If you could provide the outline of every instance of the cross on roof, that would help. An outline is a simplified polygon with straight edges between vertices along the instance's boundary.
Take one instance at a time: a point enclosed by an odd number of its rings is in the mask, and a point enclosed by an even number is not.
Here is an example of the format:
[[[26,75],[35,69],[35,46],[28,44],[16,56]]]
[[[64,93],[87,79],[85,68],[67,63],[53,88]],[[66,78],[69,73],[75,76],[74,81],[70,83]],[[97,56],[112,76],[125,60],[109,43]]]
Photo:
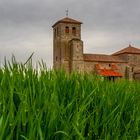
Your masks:
[[[69,12],[68,8],[66,11],[66,16],[68,17]]]

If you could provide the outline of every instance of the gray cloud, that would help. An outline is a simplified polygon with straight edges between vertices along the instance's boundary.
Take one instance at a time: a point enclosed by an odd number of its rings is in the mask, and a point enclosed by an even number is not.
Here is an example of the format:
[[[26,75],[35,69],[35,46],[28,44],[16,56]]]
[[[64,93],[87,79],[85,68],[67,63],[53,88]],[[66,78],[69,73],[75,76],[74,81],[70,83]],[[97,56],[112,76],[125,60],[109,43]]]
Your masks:
[[[140,30],[139,26],[140,24],[140,18],[139,20],[140,10],[139,8],[140,4],[140,0],[100,0],[102,1],[96,0],[60,0],[62,1],[54,0],[0,0],[0,55],[1,63],[4,56],[10,57],[13,52],[19,61],[25,61],[32,52],[36,52],[33,58],[35,62],[36,61],[42,58],[46,62],[48,66],[52,65],[52,30],[51,26],[58,20],[65,16],[65,11],[68,7],[70,17],[80,20],[84,23],[82,26],[82,38],[85,44],[84,48],[85,52],[102,53],[111,53],[120,49],[127,46],[130,42],[139,48],[140,44],[139,36]]]

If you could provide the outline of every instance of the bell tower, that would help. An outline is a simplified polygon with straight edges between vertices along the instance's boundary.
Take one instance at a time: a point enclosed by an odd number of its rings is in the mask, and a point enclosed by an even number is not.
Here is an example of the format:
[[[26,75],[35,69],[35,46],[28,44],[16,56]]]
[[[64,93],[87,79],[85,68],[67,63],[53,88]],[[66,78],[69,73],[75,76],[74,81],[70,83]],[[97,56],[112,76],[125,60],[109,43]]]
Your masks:
[[[72,69],[72,64],[73,50],[75,50],[71,48],[74,47],[70,44],[74,44],[70,42],[74,39],[82,41],[81,40],[81,26],[82,22],[78,21],[68,17],[66,17],[58,21],[52,26],[53,28],[53,65],[54,69],[58,69],[63,68],[67,71],[70,72]]]

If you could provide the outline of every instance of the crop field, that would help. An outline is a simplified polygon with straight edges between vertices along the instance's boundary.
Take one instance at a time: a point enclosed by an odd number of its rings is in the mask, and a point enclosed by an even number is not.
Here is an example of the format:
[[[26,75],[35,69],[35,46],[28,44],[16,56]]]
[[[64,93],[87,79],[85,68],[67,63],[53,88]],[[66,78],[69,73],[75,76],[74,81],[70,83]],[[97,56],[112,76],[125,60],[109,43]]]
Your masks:
[[[13,59],[11,63],[5,61],[4,67],[0,69],[0,140],[140,140],[140,84],[134,81],[130,82],[123,79],[117,80],[114,82],[105,80],[103,82],[99,77],[92,74],[84,74],[72,73],[70,76],[63,71],[51,71],[47,70],[44,64],[40,63],[38,67],[39,71],[33,69],[31,63],[19,64]]]

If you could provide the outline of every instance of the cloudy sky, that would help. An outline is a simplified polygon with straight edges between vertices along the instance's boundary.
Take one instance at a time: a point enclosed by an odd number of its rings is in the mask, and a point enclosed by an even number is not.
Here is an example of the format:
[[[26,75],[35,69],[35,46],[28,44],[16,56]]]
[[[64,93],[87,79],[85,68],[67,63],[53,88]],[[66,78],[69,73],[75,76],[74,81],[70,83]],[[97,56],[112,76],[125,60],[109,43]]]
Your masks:
[[[84,42],[84,53],[103,53],[110,54],[123,48],[128,46],[130,42],[134,46],[140,48],[140,0],[0,0],[0,64],[2,65],[4,57],[5,55],[9,60],[13,53],[16,57],[17,61],[24,62],[27,60],[30,55],[34,52],[33,59],[34,62],[43,59],[49,68],[52,66],[52,58],[53,50],[52,52],[53,45],[52,30],[52,26],[56,21],[65,17],[65,10],[69,8],[69,17],[79,20],[83,22],[82,27],[82,39]]]

